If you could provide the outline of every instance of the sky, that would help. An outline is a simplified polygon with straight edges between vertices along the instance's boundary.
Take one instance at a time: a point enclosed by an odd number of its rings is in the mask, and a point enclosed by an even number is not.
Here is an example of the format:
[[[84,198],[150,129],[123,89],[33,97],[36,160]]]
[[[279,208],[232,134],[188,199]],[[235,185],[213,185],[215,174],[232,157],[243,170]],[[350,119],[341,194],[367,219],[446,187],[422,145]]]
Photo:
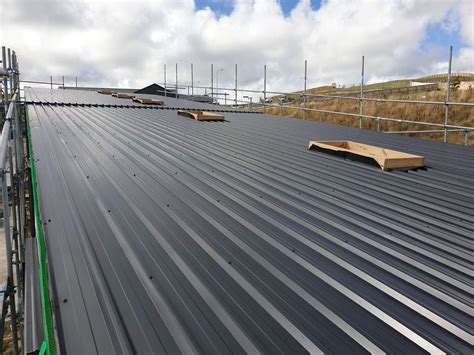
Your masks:
[[[453,71],[474,72],[474,1],[466,0],[214,0],[0,0],[0,44],[16,50],[23,80],[48,80],[51,74],[58,82],[63,74],[67,85],[73,85],[77,75],[79,85],[141,88],[153,82],[163,82],[164,74],[163,65],[167,64],[167,82],[174,84],[176,63],[178,63],[178,85],[190,85],[190,63],[194,64],[194,84],[202,86],[210,86],[210,64],[214,64],[214,81],[219,77],[219,86],[235,87],[235,64],[238,64],[238,86],[262,91],[263,85],[263,66],[267,65],[267,91],[289,91],[302,89],[304,84],[304,61],[308,60],[308,87],[327,85],[334,82],[338,85],[351,85],[360,83],[361,57],[365,56],[366,82],[374,82],[403,78],[414,78],[429,74],[447,72],[449,45],[454,46]]]

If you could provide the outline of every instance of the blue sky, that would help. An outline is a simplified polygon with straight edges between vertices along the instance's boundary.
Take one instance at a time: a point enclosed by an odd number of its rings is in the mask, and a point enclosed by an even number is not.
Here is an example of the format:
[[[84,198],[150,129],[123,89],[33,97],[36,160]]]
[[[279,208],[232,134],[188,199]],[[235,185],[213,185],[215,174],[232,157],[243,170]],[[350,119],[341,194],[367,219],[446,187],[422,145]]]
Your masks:
[[[453,52],[455,55],[459,52],[460,48],[467,45],[462,39],[459,27],[452,31],[446,30],[441,23],[433,23],[428,26],[425,36],[421,45],[421,49],[425,51],[433,47],[447,48],[445,49],[448,50],[449,45],[453,45]]]
[[[427,51],[434,47],[447,48],[451,45],[453,45],[455,54],[457,54],[460,48],[466,45],[462,40],[459,28],[450,29],[446,29],[444,24],[440,23],[433,23],[428,26],[425,36],[420,46],[422,51]],[[211,8],[217,15],[228,15],[232,12],[234,0],[195,0],[197,10],[207,7]],[[288,16],[293,8],[294,8],[300,0],[280,0],[280,4],[285,15]],[[311,6],[315,11],[321,6],[321,0],[311,0]]]
[[[232,12],[233,4],[234,0],[195,0],[196,5],[197,9],[202,9],[207,6],[211,8],[215,12],[223,15],[227,15]],[[298,2],[298,0],[279,0],[284,14],[288,15]],[[321,1],[319,0],[311,0],[311,4],[313,9],[319,8]]]

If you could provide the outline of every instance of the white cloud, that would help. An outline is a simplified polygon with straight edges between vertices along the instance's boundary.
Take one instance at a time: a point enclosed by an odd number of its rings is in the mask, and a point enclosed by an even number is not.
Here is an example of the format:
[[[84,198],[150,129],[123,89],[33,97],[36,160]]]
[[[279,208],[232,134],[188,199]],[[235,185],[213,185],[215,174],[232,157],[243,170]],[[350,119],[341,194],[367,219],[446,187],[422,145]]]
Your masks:
[[[198,11],[192,0],[133,1],[11,0],[0,0],[2,19],[0,26],[0,43],[15,49],[20,61],[24,79],[47,79],[51,73],[58,78],[64,74],[71,81],[77,75],[81,84],[88,85],[127,85],[141,88],[149,83],[163,80],[163,63],[168,63],[168,82],[174,82],[174,64],[179,62],[179,82],[189,84],[190,62],[194,63],[195,83],[210,85],[210,63],[214,63],[214,69],[223,68],[219,75],[219,85],[234,86],[234,63],[239,63],[239,83],[255,89],[262,89],[263,63],[268,65],[268,90],[291,90],[303,88],[304,59],[308,60],[310,86],[335,82],[348,85],[359,82],[361,56],[365,54],[367,79],[411,77],[444,69],[447,48],[419,49],[429,24],[437,24],[449,31],[459,30],[466,45],[454,60],[456,70],[473,72],[474,22],[472,1],[438,0],[407,0],[389,1],[361,0],[325,0],[319,9],[313,11],[309,0],[302,0],[286,18],[276,0],[235,0],[233,13],[219,16],[208,7]]]

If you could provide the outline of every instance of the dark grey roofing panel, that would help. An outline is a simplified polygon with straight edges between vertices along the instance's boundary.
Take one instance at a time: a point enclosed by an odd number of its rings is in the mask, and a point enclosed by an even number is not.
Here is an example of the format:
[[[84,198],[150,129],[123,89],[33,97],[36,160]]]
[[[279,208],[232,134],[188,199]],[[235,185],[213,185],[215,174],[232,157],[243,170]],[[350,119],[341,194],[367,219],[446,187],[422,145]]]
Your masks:
[[[124,99],[118,98],[105,94],[100,94],[96,91],[86,90],[52,89],[38,88],[26,88],[25,91],[29,101],[47,103],[61,103],[84,104],[128,105],[142,106],[142,104],[137,103],[130,99]],[[165,107],[170,107],[178,109],[189,109],[212,110],[233,111],[238,110],[235,108],[205,103],[195,102],[188,100],[154,95],[129,93],[130,95],[145,98],[152,98],[162,100]]]
[[[36,238],[25,238],[25,270],[24,309],[24,333],[23,342],[24,352],[27,354],[37,354],[41,347],[43,339],[43,331],[42,314],[40,293],[39,280],[38,262]]]
[[[199,122],[177,115],[175,111],[33,105],[29,108],[40,192],[41,208],[46,235],[60,345],[69,353],[119,352],[292,353],[319,352],[357,353],[382,351],[399,353],[444,352],[473,352],[472,289],[474,149],[313,122],[260,115],[227,113],[224,123]],[[306,150],[310,139],[348,139],[427,156],[428,169],[405,172],[384,172],[377,168]]]
[[[97,91],[85,90],[47,89],[43,88],[25,88],[25,94],[29,101],[48,103],[61,103],[84,104],[98,104],[121,105],[139,105],[138,103],[134,103],[131,99],[121,99],[105,94],[99,94]]]

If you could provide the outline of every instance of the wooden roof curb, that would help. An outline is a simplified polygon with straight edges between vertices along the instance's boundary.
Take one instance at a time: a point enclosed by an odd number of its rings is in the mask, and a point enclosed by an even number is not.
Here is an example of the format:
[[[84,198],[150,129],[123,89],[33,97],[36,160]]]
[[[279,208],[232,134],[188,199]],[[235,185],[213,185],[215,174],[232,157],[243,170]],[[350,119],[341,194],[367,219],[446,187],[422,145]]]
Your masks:
[[[225,119],[223,115],[221,115],[209,112],[203,111],[192,111],[178,110],[177,112],[179,116],[180,115],[195,119],[195,120],[200,121],[224,121]]]
[[[408,169],[417,168],[425,166],[425,157],[406,153],[351,141],[310,141],[309,144],[308,149],[313,149],[318,148],[323,151],[339,153],[338,155],[344,155],[350,159],[358,156],[371,159],[377,163],[381,168],[382,170],[401,169]]]

